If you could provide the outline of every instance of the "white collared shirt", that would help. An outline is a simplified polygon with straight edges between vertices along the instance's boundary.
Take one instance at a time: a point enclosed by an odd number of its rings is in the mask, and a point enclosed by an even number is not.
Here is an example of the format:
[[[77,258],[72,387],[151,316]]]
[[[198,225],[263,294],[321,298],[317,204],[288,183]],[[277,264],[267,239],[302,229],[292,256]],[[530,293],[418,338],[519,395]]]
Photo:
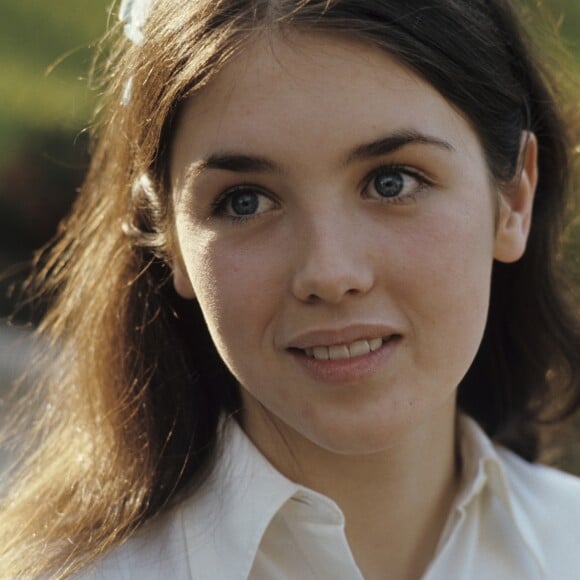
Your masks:
[[[212,476],[197,493],[148,524],[92,570],[80,577],[113,580],[148,580],[169,578],[173,580],[284,580],[290,579],[359,580],[364,579],[351,553],[345,534],[344,516],[335,501],[284,478],[258,451],[233,419],[228,429],[224,454]],[[506,449],[493,445],[476,423],[467,417],[461,417],[459,429],[463,470],[461,487],[439,542],[434,557],[422,580],[532,580],[537,579],[580,580],[580,479],[541,465],[527,463]]]

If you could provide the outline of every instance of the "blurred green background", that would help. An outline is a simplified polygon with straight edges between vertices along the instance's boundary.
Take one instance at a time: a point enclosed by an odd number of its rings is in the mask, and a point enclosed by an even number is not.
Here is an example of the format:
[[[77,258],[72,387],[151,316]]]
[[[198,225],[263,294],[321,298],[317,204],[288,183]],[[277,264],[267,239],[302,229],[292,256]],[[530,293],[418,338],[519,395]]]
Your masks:
[[[58,222],[67,211],[83,178],[87,163],[87,138],[86,129],[97,96],[89,90],[87,80],[96,42],[105,29],[115,21],[117,6],[113,0],[0,0],[0,324],[13,309],[15,302],[10,290],[24,276],[33,250],[44,244],[54,233]],[[580,78],[580,0],[537,0],[552,18],[540,17],[536,27],[559,28],[570,57],[571,78]],[[550,461],[558,462],[565,468],[580,474],[580,444],[573,434],[567,438],[564,452],[549,457]],[[570,262],[577,262],[580,254],[580,226],[572,231],[567,252]],[[567,89],[580,102],[580,89],[577,81],[575,88]],[[532,6],[536,0],[521,0],[525,6]],[[546,48],[554,44],[542,35]]]
[[[0,0],[0,271],[10,264],[29,257],[31,249],[43,244],[54,232],[55,224],[66,210],[81,180],[85,165],[86,137],[82,134],[95,98],[88,90],[86,80],[93,52],[91,47],[106,27],[111,0],[60,0],[53,2],[38,0]],[[7,311],[6,299],[0,301],[0,316]]]

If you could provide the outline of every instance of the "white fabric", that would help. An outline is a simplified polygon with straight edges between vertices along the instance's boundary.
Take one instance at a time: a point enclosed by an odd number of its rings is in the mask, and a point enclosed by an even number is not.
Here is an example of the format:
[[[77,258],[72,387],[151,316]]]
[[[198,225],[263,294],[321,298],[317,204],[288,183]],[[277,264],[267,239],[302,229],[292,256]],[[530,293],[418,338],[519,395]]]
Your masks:
[[[134,44],[141,45],[144,39],[143,34],[143,28],[152,8],[153,0],[122,0],[119,10],[119,20],[124,23],[124,33]]]
[[[231,421],[224,455],[213,476],[198,493],[148,525],[91,571],[84,574],[83,578],[115,580],[150,580],[164,578],[179,580],[267,580],[290,579],[359,580],[363,578],[350,551],[344,532],[344,517],[337,505],[330,499],[290,481],[273,468],[253,445],[235,422]],[[462,485],[431,564],[422,580],[532,580],[537,579],[580,580],[580,479],[544,466],[527,463],[506,449],[494,446],[472,419],[462,417],[460,423],[461,451],[463,464]]]

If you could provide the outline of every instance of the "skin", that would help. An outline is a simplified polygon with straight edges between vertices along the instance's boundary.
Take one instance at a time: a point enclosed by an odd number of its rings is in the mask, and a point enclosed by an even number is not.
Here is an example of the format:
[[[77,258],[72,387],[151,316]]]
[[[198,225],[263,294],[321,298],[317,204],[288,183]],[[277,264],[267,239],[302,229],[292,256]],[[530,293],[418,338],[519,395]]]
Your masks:
[[[382,51],[328,34],[296,34],[257,40],[230,62],[202,92],[184,105],[176,133],[170,167],[178,254],[175,261],[174,286],[182,296],[198,300],[219,353],[241,384],[244,404],[242,427],[280,472],[333,498],[345,512],[349,543],[365,577],[418,578],[430,560],[456,489],[459,468],[454,448],[457,387],[476,354],[486,324],[492,260],[515,261],[525,249],[536,177],[536,143],[532,134],[523,153],[523,174],[507,196],[500,193],[490,178],[478,137],[469,123],[436,90]],[[350,360],[313,363],[295,347],[314,342],[330,345],[378,335],[392,337],[377,353]],[[264,158],[274,167],[208,167],[204,159],[224,153]],[[402,134],[411,140],[393,151],[351,156],[361,145]],[[392,185],[388,199],[376,171]],[[244,198],[253,213],[239,217]],[[244,185],[246,198],[232,188]]]

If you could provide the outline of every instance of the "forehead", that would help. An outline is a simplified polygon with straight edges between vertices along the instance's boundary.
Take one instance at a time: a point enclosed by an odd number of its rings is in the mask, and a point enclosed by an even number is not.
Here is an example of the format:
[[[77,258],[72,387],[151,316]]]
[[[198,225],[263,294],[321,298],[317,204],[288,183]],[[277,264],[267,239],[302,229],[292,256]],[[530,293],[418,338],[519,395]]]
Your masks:
[[[365,43],[328,33],[302,33],[294,32],[283,36],[273,35],[256,39],[227,64],[202,90],[184,105],[177,128],[172,166],[186,162],[185,156],[204,156],[218,149],[243,149],[280,158],[290,155],[307,162],[324,154],[337,155],[340,145],[368,141],[387,131],[391,132],[412,130],[443,136],[456,147],[474,155],[480,155],[478,139],[465,119],[429,84],[385,51]]]

